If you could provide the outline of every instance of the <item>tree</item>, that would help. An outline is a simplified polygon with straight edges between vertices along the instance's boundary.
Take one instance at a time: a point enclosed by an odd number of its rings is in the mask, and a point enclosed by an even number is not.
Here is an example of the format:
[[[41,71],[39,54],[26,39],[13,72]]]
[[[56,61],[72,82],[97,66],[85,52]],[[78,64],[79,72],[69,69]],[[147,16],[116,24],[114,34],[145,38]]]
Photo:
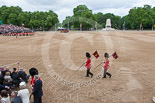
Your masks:
[[[55,13],[51,10],[47,12],[38,11],[32,12],[23,12],[21,8],[19,6],[13,7],[14,6],[9,7],[5,6],[2,6],[0,9],[0,20],[2,20],[4,24],[12,24],[20,26],[23,24],[24,24],[26,28],[27,27],[37,29],[41,30],[40,29],[44,30],[42,29],[46,28],[44,29],[48,30],[57,23],[59,22],[57,14]]]
[[[152,27],[152,26],[153,20],[154,22],[153,15],[154,15],[152,9],[150,5],[144,5],[144,7],[136,7],[132,9],[130,9],[128,16],[129,24],[130,22],[130,28],[132,29],[136,29],[141,28],[139,29],[148,28]]]
[[[63,23],[63,27],[68,27],[68,21],[70,25],[69,26],[71,27],[80,29],[80,25],[83,27],[81,28],[85,30],[89,30],[89,29],[94,27],[95,25],[95,17],[92,12],[92,10],[89,10],[86,5],[78,5],[77,7],[73,9],[73,11],[74,15],[71,17],[65,17],[67,18],[63,21],[62,25]]]

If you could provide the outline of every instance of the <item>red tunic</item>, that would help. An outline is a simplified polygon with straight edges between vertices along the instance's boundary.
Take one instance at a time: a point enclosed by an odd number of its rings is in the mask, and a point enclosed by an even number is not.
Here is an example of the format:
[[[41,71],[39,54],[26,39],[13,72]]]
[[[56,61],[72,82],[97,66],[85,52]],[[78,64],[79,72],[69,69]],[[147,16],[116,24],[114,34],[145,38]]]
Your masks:
[[[33,76],[32,77],[31,75],[32,79],[30,83],[32,88],[33,89],[35,82],[35,80]],[[39,80],[41,80],[40,77]]]
[[[90,57],[87,61],[85,67],[86,65],[86,68],[90,69],[91,67],[91,61]]]
[[[108,69],[109,67],[109,60],[108,60],[105,62],[104,69]]]

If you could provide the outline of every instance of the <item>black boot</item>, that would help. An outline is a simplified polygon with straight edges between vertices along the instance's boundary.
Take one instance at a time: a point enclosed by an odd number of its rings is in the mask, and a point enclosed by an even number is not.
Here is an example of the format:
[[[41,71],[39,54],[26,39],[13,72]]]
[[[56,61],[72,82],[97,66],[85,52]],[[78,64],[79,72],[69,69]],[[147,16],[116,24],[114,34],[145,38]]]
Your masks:
[[[112,75],[109,75],[109,77],[110,79]]]
[[[93,75],[93,73],[91,76],[92,79]]]
[[[108,72],[106,73],[109,77],[110,79],[112,75]]]

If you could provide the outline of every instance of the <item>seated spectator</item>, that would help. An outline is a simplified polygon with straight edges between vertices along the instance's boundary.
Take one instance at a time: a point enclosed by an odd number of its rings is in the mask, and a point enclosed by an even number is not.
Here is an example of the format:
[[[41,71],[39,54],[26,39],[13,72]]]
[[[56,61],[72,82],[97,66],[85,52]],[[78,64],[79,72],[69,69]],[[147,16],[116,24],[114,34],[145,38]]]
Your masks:
[[[11,103],[22,103],[22,101],[20,97],[16,95],[19,93],[16,91],[12,91],[11,94],[12,99],[13,98]]]
[[[13,72],[12,72],[11,76],[13,80],[13,84],[16,86],[19,86],[20,80],[20,78],[18,73],[16,69],[17,68],[13,68]]]
[[[7,92],[6,90],[2,90],[1,93],[1,98],[2,96],[1,102],[4,103],[10,103],[10,97]]]
[[[20,78],[23,79],[21,80],[27,83],[28,78],[29,80],[30,75],[28,75],[24,72],[26,71],[23,71],[23,68],[20,68],[18,73]]]
[[[0,84],[3,85],[4,78],[0,70]]]
[[[19,85],[21,90],[18,91],[18,95],[16,96],[20,96],[20,97],[22,101],[22,103],[30,103],[29,96],[30,96],[29,91],[29,90],[24,88],[26,88],[26,83],[25,82],[21,82],[20,85]]]

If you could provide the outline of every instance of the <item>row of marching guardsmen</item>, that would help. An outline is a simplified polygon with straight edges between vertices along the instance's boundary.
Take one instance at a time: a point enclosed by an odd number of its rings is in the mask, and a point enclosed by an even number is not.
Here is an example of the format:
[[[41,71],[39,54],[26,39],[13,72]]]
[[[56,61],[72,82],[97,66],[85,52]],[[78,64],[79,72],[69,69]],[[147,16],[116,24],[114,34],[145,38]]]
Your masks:
[[[117,53],[116,52],[114,53],[110,56],[109,55],[107,52],[104,54],[105,60],[106,61],[102,61],[95,69],[102,64],[104,64],[104,67],[102,67],[103,71],[104,69],[103,78],[106,78],[106,75],[110,76],[109,77],[110,79],[112,75],[108,72],[109,67],[110,69],[109,61],[109,57],[113,56],[116,60],[118,57]],[[92,68],[91,63],[91,57],[90,53],[86,52],[86,57],[88,59],[84,62],[80,68],[85,64],[86,69],[87,67],[86,77],[89,77],[89,74],[92,78],[93,77],[93,73],[90,72],[91,68]],[[97,51],[96,51],[92,54],[97,58],[99,57],[99,55]]]

